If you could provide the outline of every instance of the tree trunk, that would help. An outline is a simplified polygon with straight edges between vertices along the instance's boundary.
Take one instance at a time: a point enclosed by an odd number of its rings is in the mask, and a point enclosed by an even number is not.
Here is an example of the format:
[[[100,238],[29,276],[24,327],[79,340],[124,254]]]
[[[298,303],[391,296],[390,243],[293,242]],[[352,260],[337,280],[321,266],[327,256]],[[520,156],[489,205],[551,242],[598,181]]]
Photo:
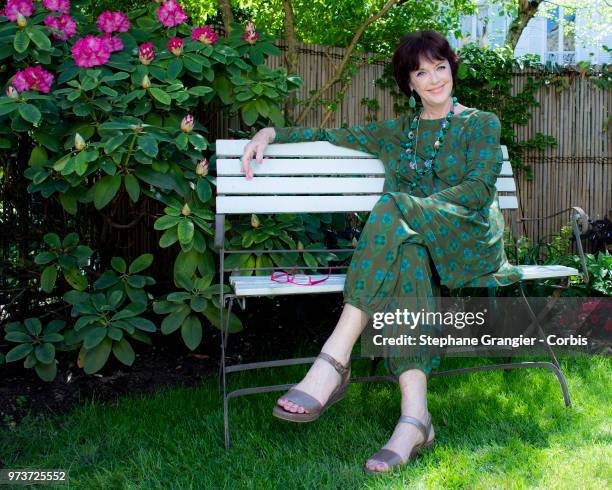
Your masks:
[[[298,74],[298,61],[297,40],[295,32],[294,16],[292,3],[291,0],[283,0],[284,12],[285,12],[284,31],[285,42],[287,49],[285,57],[285,65],[289,74]],[[295,105],[296,99],[295,95],[291,95],[287,100],[285,106],[285,112],[286,118],[290,121],[295,121]]]
[[[506,38],[505,43],[509,45],[514,50],[524,29],[528,23],[535,15],[542,0],[518,0],[518,15],[512,22],[509,28]]]
[[[219,4],[226,34],[226,38],[230,34],[231,30],[231,26],[230,25],[234,20],[231,8],[230,0],[219,0]]]
[[[296,124],[301,124],[312,109],[316,101],[331,88],[342,80],[342,75],[346,66],[349,62],[351,56],[362,34],[368,26],[383,16],[395,5],[405,3],[406,0],[388,0],[387,2],[377,14],[367,19],[359,28],[356,32],[341,62],[336,68],[332,76],[308,101],[305,107],[296,120]]]

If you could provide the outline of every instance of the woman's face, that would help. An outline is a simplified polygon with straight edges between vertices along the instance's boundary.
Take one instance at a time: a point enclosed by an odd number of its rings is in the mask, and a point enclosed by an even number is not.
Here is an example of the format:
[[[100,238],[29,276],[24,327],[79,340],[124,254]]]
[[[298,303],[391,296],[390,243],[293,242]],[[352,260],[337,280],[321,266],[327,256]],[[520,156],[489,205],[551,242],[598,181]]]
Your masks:
[[[453,82],[451,70],[448,60],[438,60],[432,61],[421,57],[419,70],[410,71],[410,87],[416,91],[425,105],[439,105],[447,101],[451,95],[453,86]]]

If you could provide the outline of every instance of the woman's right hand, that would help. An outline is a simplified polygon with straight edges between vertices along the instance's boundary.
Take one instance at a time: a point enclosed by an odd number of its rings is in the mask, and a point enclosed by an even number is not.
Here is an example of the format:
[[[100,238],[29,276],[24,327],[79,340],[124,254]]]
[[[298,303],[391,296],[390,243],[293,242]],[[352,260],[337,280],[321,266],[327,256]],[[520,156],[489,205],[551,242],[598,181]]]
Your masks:
[[[250,165],[251,160],[255,158],[259,164],[263,163],[263,155],[267,146],[274,140],[275,136],[274,128],[268,127],[270,128],[264,128],[259,131],[245,147],[242,159],[241,171],[245,174],[245,178],[249,180],[253,178],[253,171]]]

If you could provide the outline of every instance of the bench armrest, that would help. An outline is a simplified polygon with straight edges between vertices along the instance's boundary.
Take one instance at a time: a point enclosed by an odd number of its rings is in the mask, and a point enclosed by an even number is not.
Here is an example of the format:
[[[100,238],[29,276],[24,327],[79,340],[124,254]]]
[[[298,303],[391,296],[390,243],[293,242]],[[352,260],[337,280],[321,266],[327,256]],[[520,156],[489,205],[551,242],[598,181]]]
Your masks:
[[[589,218],[585,211],[582,208],[574,206],[548,216],[539,218],[521,217],[516,219],[516,223],[519,223],[523,221],[535,221],[546,220],[571,210],[571,221],[574,235],[581,263],[582,271],[582,277],[585,284],[589,284],[589,275],[581,240],[581,232],[585,232],[589,225]]]

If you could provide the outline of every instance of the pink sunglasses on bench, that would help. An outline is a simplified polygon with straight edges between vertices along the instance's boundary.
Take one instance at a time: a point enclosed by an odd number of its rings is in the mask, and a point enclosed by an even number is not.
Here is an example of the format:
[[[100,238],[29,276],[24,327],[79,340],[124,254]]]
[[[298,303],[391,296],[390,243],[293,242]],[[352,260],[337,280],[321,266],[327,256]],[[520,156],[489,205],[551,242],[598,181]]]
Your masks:
[[[321,279],[317,280],[313,280],[311,276],[304,274],[293,274],[297,267],[295,263],[288,273],[287,272],[277,271],[273,272],[271,276],[271,280],[275,282],[284,283],[291,283],[296,285],[305,286],[310,286],[318,284],[323,282],[327,280],[330,276],[331,271],[331,267],[328,269],[327,276]]]

